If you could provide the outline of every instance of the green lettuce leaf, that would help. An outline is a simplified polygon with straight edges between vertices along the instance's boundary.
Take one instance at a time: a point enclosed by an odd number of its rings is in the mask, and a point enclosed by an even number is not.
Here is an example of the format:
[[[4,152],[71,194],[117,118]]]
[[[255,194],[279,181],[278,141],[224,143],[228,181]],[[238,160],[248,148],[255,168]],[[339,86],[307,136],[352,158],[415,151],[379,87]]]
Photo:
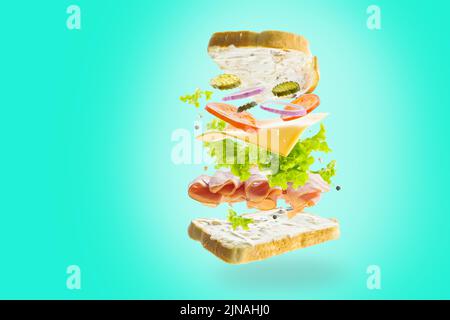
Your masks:
[[[321,124],[320,129],[315,135],[298,141],[287,157],[279,156],[279,171],[268,176],[270,186],[278,186],[285,190],[288,186],[288,183],[292,183],[294,189],[305,184],[308,179],[308,173],[315,160],[314,156],[311,154],[314,152],[322,152],[327,153],[331,151],[326,141],[325,128],[323,124]],[[267,165],[262,165],[259,169],[268,169]]]
[[[241,216],[238,215],[233,209],[229,208],[228,211],[228,220],[231,224],[234,231],[235,230],[240,226],[242,229],[246,230],[250,229],[249,228],[248,224],[253,222],[253,219],[249,218],[245,218]]]
[[[214,119],[207,123],[206,126],[207,130],[214,131],[221,131],[225,130],[226,126],[226,122],[222,120],[218,119]]]
[[[206,101],[210,100],[212,96],[213,92],[211,91],[203,91],[197,88],[193,94],[188,94],[180,97],[180,100],[183,102],[194,105],[198,108],[200,105],[199,98],[200,100],[203,96],[204,97]]]
[[[288,183],[292,183],[294,188],[304,185],[308,181],[308,172],[314,172],[319,173],[326,182],[331,183],[331,178],[336,174],[335,165],[336,161],[331,161],[326,167],[315,171],[311,171],[310,167],[315,163],[314,152],[320,152],[327,153],[331,151],[326,141],[326,133],[325,128],[322,123],[319,130],[315,135],[298,141],[288,156],[284,157],[236,140],[228,139],[212,142],[205,142],[203,147],[207,148],[209,155],[216,160],[216,169],[223,168],[229,168],[234,175],[238,177],[243,181],[247,180],[250,176],[250,169],[256,165],[260,170],[270,172],[267,176],[269,181],[270,186],[287,189]],[[208,130],[216,130],[221,131],[225,129],[226,123],[221,120],[214,119],[206,126]],[[277,170],[272,169],[274,163],[278,163]]]
[[[326,167],[316,171],[312,171],[313,173],[317,173],[320,174],[323,179],[329,184],[331,184],[331,179],[336,173],[336,161],[334,160],[329,162]]]

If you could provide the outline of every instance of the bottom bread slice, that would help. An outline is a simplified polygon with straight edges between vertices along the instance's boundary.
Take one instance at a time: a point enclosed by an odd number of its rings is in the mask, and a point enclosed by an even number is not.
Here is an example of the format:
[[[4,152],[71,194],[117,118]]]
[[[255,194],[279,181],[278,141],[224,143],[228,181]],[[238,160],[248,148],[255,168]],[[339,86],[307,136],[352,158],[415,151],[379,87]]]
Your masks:
[[[314,245],[339,238],[340,233],[338,222],[334,219],[329,219],[306,213],[301,213],[289,219],[284,209],[276,209],[269,211],[261,211],[243,216],[254,220],[249,225],[249,230],[243,230],[240,226],[234,231],[228,221],[213,218],[207,219],[196,219],[192,221],[188,229],[189,236],[193,239],[198,241],[208,250],[227,263],[240,264],[264,259],[290,251]]]

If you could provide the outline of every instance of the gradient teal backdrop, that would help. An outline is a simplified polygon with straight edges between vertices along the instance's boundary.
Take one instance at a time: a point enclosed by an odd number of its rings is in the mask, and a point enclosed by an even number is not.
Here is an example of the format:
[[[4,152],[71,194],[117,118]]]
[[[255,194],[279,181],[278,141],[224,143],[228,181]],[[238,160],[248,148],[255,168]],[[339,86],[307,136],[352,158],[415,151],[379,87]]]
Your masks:
[[[0,298],[204,298],[257,298],[315,299],[328,298],[450,298],[450,211],[448,191],[450,154],[448,139],[450,110],[449,87],[449,4],[445,1],[315,1],[288,0],[266,1],[114,1],[60,0],[4,3],[0,15],[0,77],[1,194],[0,199]],[[196,87],[207,88],[208,80],[219,72],[205,50],[212,32],[245,29],[257,31],[276,29],[302,34],[310,40],[312,52],[319,57],[322,78],[317,91],[323,101],[319,109],[332,113],[325,122],[339,171],[335,181],[343,190],[327,193],[313,212],[341,220],[342,239],[252,264],[236,266],[224,264],[187,237],[187,226],[192,218],[204,216],[225,216],[225,207],[214,210],[199,205],[186,196],[187,183],[202,171],[203,165],[174,165],[171,161],[171,132],[179,127],[192,130],[197,111],[179,102],[179,96],[193,91]],[[366,27],[366,8],[373,3],[381,7],[383,29],[373,32]],[[382,290],[366,289],[366,267],[373,264],[381,266]],[[81,267],[82,290],[66,289],[66,266],[74,264]],[[80,5],[82,30],[66,29],[66,8],[71,4]]]

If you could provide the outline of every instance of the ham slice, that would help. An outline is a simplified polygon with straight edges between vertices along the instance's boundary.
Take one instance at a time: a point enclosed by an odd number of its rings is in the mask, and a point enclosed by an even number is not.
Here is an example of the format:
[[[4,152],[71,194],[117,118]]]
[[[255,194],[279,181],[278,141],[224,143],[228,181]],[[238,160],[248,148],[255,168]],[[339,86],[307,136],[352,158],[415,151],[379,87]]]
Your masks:
[[[277,207],[277,203],[278,197],[282,195],[282,190],[277,188],[272,188],[268,194],[265,198],[258,202],[250,200],[247,201],[247,207],[250,208],[255,208],[261,210],[269,210],[274,209]]]
[[[277,207],[277,203],[278,197],[282,194],[282,190],[277,188],[271,188],[268,181],[267,177],[259,172],[258,170],[252,169],[252,174],[249,179],[245,183],[245,191],[247,203],[247,208],[255,208],[261,210],[269,210],[273,209]]]
[[[260,202],[267,198],[271,190],[268,180],[266,176],[259,173],[253,173],[248,180],[245,181],[245,190],[246,198],[254,202]]]
[[[208,206],[216,207],[221,203],[222,199],[222,195],[218,193],[214,193],[210,191],[209,184],[211,178],[206,175],[202,175],[198,177],[192,182],[191,182],[188,188],[188,194],[191,198],[204,204]]]
[[[245,186],[244,182],[243,184],[242,182],[241,184],[236,190],[233,194],[223,198],[223,202],[234,203],[240,202],[242,201],[246,201]]]
[[[293,188],[291,183],[283,195],[286,202],[291,205],[293,210],[289,211],[289,216],[291,217],[302,211],[307,207],[313,206],[319,202],[322,192],[327,192],[330,190],[329,186],[322,178],[319,174],[314,174],[310,173],[309,178],[306,184],[296,189]]]
[[[302,211],[307,207],[315,205],[320,199],[321,193],[329,191],[329,185],[322,178],[319,174],[309,174],[309,178],[306,184],[298,188],[294,189],[291,183],[285,191],[278,188],[271,188],[266,176],[257,171],[253,171],[249,179],[242,183],[240,180],[229,172],[219,171],[213,176],[201,175],[192,182],[189,186],[188,193],[190,197],[206,205],[214,207],[223,202],[232,203],[247,201],[247,207],[262,210],[270,210],[276,208],[278,199],[281,197],[285,199],[286,203],[292,206],[293,210],[288,211],[288,215],[291,217]]]
[[[232,196],[240,186],[241,184],[240,180],[230,172],[221,171],[217,171],[209,180],[209,190],[214,194],[218,193],[224,196]]]

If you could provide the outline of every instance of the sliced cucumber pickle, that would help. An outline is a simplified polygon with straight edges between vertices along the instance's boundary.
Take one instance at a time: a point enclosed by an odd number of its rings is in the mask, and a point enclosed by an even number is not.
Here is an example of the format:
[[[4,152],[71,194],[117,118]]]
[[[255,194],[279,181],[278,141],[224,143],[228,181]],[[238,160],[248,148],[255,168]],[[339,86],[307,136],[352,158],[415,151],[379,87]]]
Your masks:
[[[240,86],[241,85],[241,81],[240,80],[237,76],[230,74],[223,74],[216,77],[210,81],[211,86],[217,89],[222,90],[226,90],[235,88]]]
[[[287,81],[289,82],[284,82],[277,85],[272,89],[272,93],[276,96],[280,97],[283,96],[287,96],[295,93],[299,91],[300,87],[298,83],[293,81]]]

